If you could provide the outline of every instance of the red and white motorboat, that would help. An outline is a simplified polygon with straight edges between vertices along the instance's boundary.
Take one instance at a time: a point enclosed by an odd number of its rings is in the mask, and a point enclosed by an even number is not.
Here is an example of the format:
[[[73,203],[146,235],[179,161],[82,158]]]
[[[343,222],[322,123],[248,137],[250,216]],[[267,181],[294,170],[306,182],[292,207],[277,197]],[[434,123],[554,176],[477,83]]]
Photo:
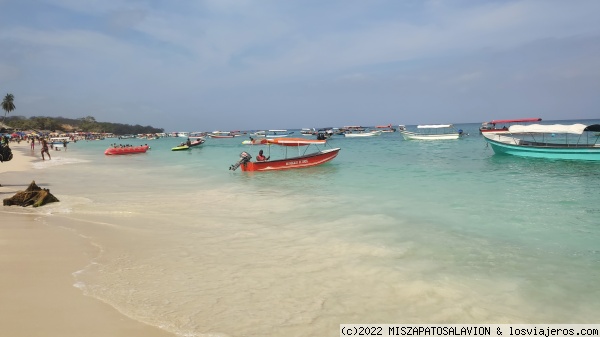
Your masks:
[[[273,159],[262,161],[251,161],[252,156],[246,152],[241,153],[238,162],[230,166],[230,170],[235,170],[241,166],[243,172],[252,171],[269,171],[293,169],[310,167],[320,165],[332,160],[338,155],[340,148],[320,149],[319,145],[326,146],[326,140],[314,140],[299,138],[276,138],[267,140],[267,145],[278,145],[286,147],[286,156],[282,159]],[[292,147],[298,147],[300,151],[300,146],[308,146],[302,155],[287,157],[287,148]],[[309,148],[309,146],[316,147],[317,151],[309,153],[305,153]]]

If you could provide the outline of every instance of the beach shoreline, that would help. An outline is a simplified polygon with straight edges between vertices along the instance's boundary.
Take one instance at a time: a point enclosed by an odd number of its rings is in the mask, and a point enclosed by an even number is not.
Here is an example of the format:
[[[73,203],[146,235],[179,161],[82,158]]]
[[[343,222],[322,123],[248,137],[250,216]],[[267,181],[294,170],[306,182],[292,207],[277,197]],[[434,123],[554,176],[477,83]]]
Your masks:
[[[122,314],[113,307],[99,300],[86,295],[75,286],[75,273],[88,265],[99,252],[86,238],[68,229],[47,225],[44,219],[47,215],[31,212],[29,207],[4,206],[0,211],[0,246],[3,253],[0,259],[0,268],[3,272],[0,280],[0,324],[4,333],[11,336],[59,336],[63,337],[76,336],[138,336],[165,337],[174,335],[164,330],[135,320]],[[31,151],[27,142],[19,144],[10,144],[13,154],[12,161],[0,163],[0,193],[2,199],[11,197],[16,191],[24,189],[36,176],[33,172],[32,163],[41,160],[36,151]],[[17,173],[20,181],[5,181],[7,172]]]
[[[14,335],[37,335],[50,325],[56,337],[101,329],[106,335],[166,335],[197,336],[315,336],[336,334],[340,325],[365,322],[388,324],[514,324],[594,323],[600,310],[598,246],[598,163],[529,160],[493,155],[474,125],[459,126],[476,136],[444,143],[405,142],[398,133],[363,141],[333,139],[345,152],[332,162],[317,168],[258,174],[227,170],[242,150],[256,153],[257,148],[248,149],[237,139],[208,140],[206,146],[183,152],[170,150],[181,141],[177,137],[149,141],[152,149],[142,154],[109,157],[103,153],[116,139],[76,142],[67,150],[51,150],[52,160],[42,161],[39,150],[32,152],[26,143],[14,146],[15,158],[2,169],[16,165],[16,160],[31,159],[24,171],[10,171],[0,174],[4,199],[33,182],[49,190],[61,201],[38,207],[3,207],[0,218],[21,225],[0,227],[0,244],[10,252],[0,266],[11,275],[0,280],[2,303],[17,303],[0,311],[3,325]],[[26,319],[39,326],[23,326]],[[130,140],[131,144],[144,143],[148,140]],[[61,302],[51,309],[48,303]]]

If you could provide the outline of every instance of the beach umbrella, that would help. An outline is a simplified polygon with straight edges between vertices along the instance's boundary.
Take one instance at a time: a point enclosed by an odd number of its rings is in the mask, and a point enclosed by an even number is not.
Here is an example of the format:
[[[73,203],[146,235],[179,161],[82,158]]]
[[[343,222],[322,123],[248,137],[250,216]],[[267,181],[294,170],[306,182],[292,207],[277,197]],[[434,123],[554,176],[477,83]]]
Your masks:
[[[12,132],[11,137],[15,138],[19,136],[16,132],[14,133],[13,134]]]

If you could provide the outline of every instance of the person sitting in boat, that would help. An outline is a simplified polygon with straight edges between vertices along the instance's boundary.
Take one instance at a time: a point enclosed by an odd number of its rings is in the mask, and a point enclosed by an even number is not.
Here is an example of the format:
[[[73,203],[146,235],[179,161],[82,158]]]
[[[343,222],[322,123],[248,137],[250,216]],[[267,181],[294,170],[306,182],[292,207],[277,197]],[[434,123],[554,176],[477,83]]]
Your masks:
[[[270,159],[270,155],[269,157],[265,157],[263,153],[263,150],[260,150],[258,156],[256,157],[257,161],[265,161]]]
[[[187,146],[191,146],[191,142],[190,138],[187,138],[186,144]]]

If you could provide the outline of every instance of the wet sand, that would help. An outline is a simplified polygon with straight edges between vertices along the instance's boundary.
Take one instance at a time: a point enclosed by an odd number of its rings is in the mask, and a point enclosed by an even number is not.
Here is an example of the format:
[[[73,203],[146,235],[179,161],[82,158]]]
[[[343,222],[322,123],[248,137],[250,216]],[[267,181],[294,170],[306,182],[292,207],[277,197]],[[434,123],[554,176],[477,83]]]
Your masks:
[[[74,286],[75,279],[73,273],[85,267],[98,253],[97,249],[85,238],[67,229],[45,225],[39,214],[28,214],[19,206],[3,206],[0,210],[0,272],[0,331],[2,335],[15,337],[46,336],[68,337],[93,336],[165,337],[174,335],[160,329],[129,318],[123,315],[111,306],[96,299],[84,295],[81,290]],[[31,170],[31,162],[42,160],[36,143],[36,152],[31,152],[29,143],[23,142],[19,144],[11,144],[14,156],[12,161],[0,163],[0,195],[2,199],[10,197],[17,191],[25,189],[31,181],[31,174],[23,174],[23,181],[5,181],[5,172],[18,171],[25,173]]]

